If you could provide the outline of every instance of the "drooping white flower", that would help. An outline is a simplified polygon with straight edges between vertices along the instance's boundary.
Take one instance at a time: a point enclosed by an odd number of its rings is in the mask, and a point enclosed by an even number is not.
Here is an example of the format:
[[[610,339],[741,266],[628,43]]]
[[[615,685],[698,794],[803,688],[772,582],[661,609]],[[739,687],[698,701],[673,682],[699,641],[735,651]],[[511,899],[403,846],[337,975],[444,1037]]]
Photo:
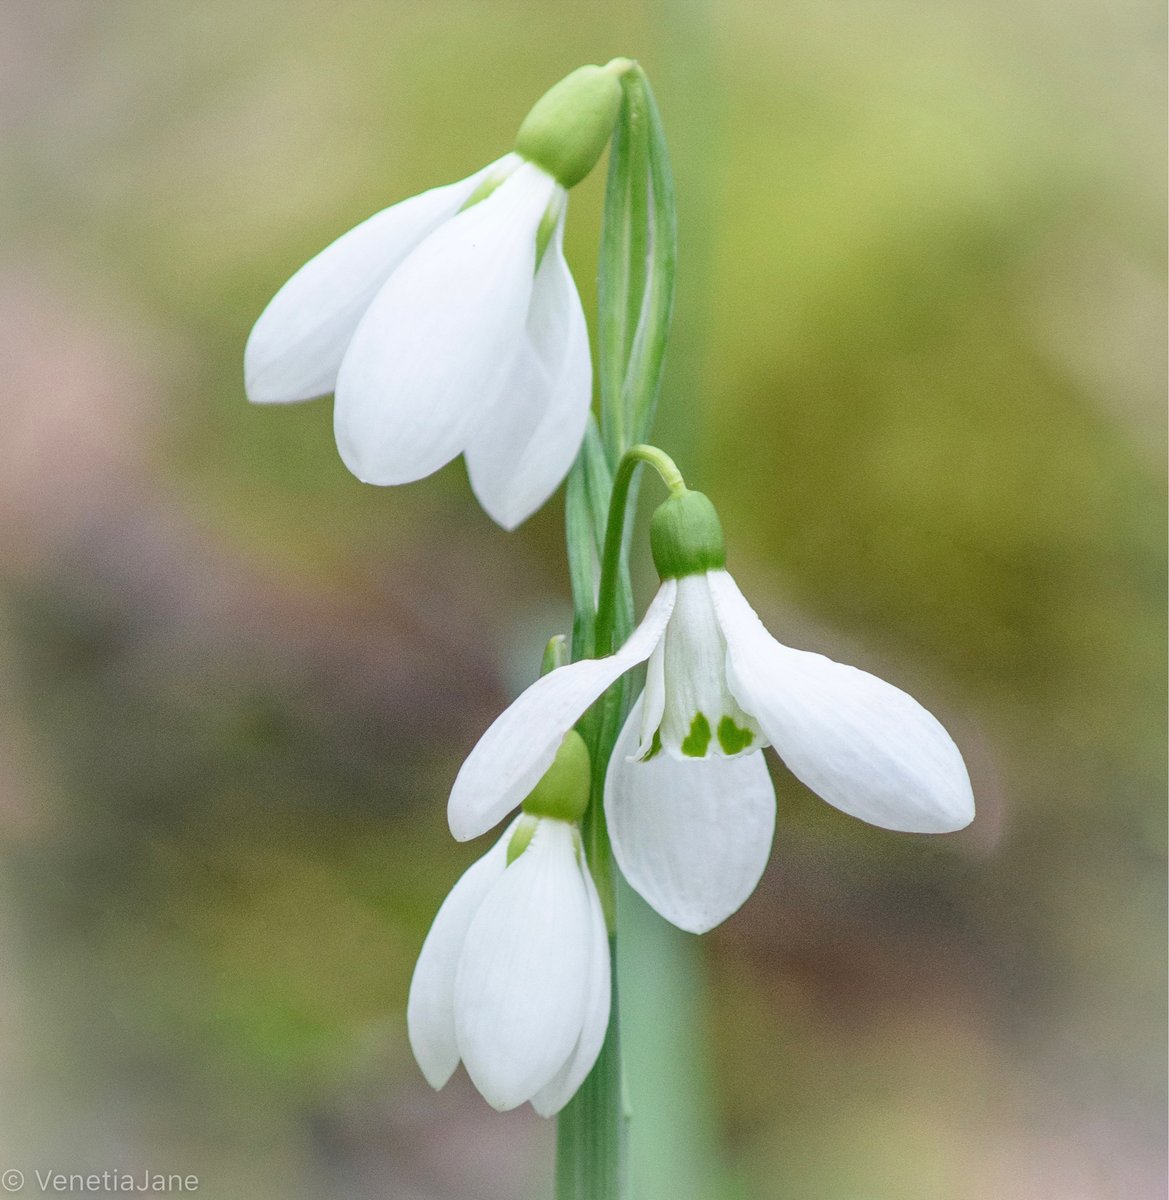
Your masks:
[[[770,636],[725,569],[721,529],[708,499],[687,491],[659,508],[650,533],[662,583],[642,622],[616,655],[567,665],[537,681],[498,718],[466,760],[453,789],[447,814],[455,837],[469,838],[497,823],[518,801],[528,780],[550,760],[560,737],[621,674],[649,658],[645,691],[628,718],[610,763],[606,787],[606,811],[615,857],[631,884],[663,915],[681,927],[700,933],[735,911],[753,890],[766,864],[774,825],[774,792],[759,750],[771,743],[795,776],[831,804],[872,824],[899,831],[946,832],[964,827],[974,816],[973,796],[961,754],[939,722],[909,695],[869,674],[817,654],[786,647]]]
[[[588,798],[588,757],[582,741],[574,733],[562,743],[556,765],[525,803],[525,812],[487,854],[469,868],[441,906],[423,946],[412,981],[407,1012],[409,1039],[418,1063],[433,1088],[443,1088],[461,1059],[477,1089],[501,1112],[529,1101],[540,1115],[552,1116],[574,1095],[595,1062],[607,1031],[610,1009],[610,962],[607,930],[598,894],[584,858],[576,820]]]
[[[335,392],[334,429],[342,461],[362,481],[387,486],[419,480],[464,453],[473,490],[487,512],[505,528],[514,528],[542,505],[567,473],[583,439],[591,396],[591,368],[586,321],[562,248],[568,189],[591,168],[607,141],[621,96],[616,67],[580,69],[552,89],[532,111],[517,137],[516,151],[457,183],[422,193],[375,214],[338,239],[293,275],[261,314],[244,349],[247,397],[258,403],[294,402]]]

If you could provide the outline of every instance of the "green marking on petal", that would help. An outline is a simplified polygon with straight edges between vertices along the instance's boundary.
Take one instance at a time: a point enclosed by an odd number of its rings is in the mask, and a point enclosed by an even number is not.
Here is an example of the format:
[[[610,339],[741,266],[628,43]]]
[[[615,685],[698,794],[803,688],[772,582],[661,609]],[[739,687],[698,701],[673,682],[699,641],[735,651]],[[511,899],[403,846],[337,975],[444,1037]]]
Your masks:
[[[514,161],[500,164],[483,179],[472,193],[464,202],[458,212],[463,212],[489,197],[515,170],[517,165]]]
[[[705,757],[712,735],[709,720],[700,712],[694,716],[688,735],[681,744],[682,755],[697,758]]]
[[[730,716],[724,715],[719,722],[717,729],[718,742],[724,752],[728,756],[738,754],[752,744],[755,736],[750,729],[738,727]]]
[[[660,729],[654,731],[650,747],[646,754],[638,760],[642,762],[647,762],[651,760],[661,753],[663,747],[661,742]]]
[[[536,267],[538,268],[548,247],[564,208],[563,199],[563,193],[558,197],[554,198],[546,210],[537,229],[536,242]]]

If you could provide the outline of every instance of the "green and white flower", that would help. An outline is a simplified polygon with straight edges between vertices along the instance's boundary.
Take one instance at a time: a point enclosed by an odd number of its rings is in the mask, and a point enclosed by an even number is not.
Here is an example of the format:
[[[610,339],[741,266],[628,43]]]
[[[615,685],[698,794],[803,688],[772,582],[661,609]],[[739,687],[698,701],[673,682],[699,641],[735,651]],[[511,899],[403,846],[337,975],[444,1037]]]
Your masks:
[[[609,764],[605,804],[614,854],[629,881],[657,911],[684,929],[703,932],[734,912],[754,889],[767,861],[774,824],[774,793],[760,750],[770,743],[798,779],[834,806],[867,822],[893,830],[936,833],[961,829],[974,818],[974,801],[962,755],[937,719],[903,691],[865,672],[780,643],[769,634],[726,570],[722,536],[712,505],[701,493],[687,492],[662,504],[650,529],[655,559],[663,581],[641,624],[614,656],[567,665],[538,680],[497,719],[462,766],[447,807],[452,833],[461,840],[479,834],[507,815],[549,762],[561,737],[620,675],[648,659],[647,683],[641,699],[630,714]]]
[[[474,492],[485,509],[504,528],[514,528],[544,503],[569,470],[583,438],[591,396],[591,366],[586,319],[562,249],[568,190],[592,167],[608,139],[620,103],[622,59],[607,67],[580,68],[538,102],[518,132],[516,150],[458,183],[430,190],[381,211],[345,234],[301,268],[276,294],[254,326],[244,352],[247,397],[257,403],[295,402],[335,392],[334,429],[341,458],[361,481],[388,486],[422,479],[463,453]]]
[[[435,1089],[445,1086],[461,1059],[476,1087],[492,1106],[502,1111],[528,1102],[544,1117],[557,1113],[578,1089],[598,1056],[607,1029],[610,1010],[610,965],[608,935],[597,891],[583,856],[576,820],[588,799],[588,754],[575,732],[564,740],[555,764],[524,804],[525,812],[486,855],[469,868],[441,906],[423,946],[412,981],[407,1010],[409,1040],[424,1075]]]

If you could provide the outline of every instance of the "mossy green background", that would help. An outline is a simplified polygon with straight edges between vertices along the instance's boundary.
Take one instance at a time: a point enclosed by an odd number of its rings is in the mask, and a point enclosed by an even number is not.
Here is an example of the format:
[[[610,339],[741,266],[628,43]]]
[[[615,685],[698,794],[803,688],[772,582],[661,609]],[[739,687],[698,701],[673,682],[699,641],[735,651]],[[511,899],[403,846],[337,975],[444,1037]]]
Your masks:
[[[405,490],[362,487],[336,459],[329,401],[260,410],[243,401],[240,353],[252,321],[286,275],[331,239],[384,204],[469,172],[506,149],[533,99],[578,64],[636,55],[653,80],[675,159],[680,230],[678,311],[658,434],[693,484],[719,504],[731,569],[779,638],[871,669],[912,691],[944,719],[968,757],[980,808],[971,830],[940,839],[885,834],[836,814],[774,764],[780,810],[772,867],[746,908],[698,944],[681,937],[627,967],[641,1200],[1151,1200],[1164,1192],[1164,14],[1150,3],[949,2],[373,3],[16,0],[3,8],[0,300],[6,427],[0,442],[0,879],[0,1150],[4,1168],[193,1171],[211,1200],[532,1198],[548,1193],[551,1129],[528,1114],[494,1115],[462,1080],[435,1096],[412,1064],[402,1027],[410,969],[436,905],[482,845],[456,846],[445,831],[444,800],[459,763],[493,714],[535,674],[545,639],[569,623],[559,500],[509,537],[477,510],[460,464]],[[566,249],[591,314],[602,185],[599,172],[573,192]]]

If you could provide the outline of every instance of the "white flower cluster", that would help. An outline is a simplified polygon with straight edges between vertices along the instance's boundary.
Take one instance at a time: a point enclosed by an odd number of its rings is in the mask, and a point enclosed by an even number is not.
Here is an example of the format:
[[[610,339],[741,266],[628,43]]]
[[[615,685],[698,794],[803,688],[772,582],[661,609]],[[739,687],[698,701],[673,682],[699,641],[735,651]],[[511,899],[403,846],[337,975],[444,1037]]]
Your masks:
[[[617,740],[605,779],[604,806],[614,854],[628,881],[662,916],[688,932],[708,931],[740,907],[756,886],[769,857],[775,821],[774,789],[761,751],[770,744],[798,778],[835,807],[878,826],[917,833],[957,830],[973,819],[973,796],[961,755],[939,722],[907,694],[865,672],[783,645],[769,635],[725,568],[714,508],[696,492],[687,494],[710,509],[701,553],[654,544],[662,584],[639,626],[613,655],[564,665],[539,679],[490,726],[459,771],[447,806],[450,829],[460,841],[484,834],[520,805],[525,810],[490,851],[467,871],[439,910],[419,958],[407,1006],[410,1043],[429,1083],[442,1088],[461,1060],[485,1099],[501,1110],[529,1102],[544,1116],[557,1112],[578,1089],[600,1052],[610,1015],[610,958],[605,916],[582,849],[578,822],[588,798],[588,755],[573,726],[621,675],[648,660],[647,682]],[[291,402],[335,392],[335,438],[344,462],[361,480],[384,485],[417,480],[464,454],[472,487],[487,513],[509,530],[541,506],[563,479],[579,450],[588,417],[592,384],[587,324],[562,249],[567,190],[596,161],[615,114],[607,68],[582,68],[598,100],[585,152],[569,154],[547,132],[556,122],[530,118],[529,143],[461,182],[424,193],[378,213],[333,243],[290,278],[261,315],[245,348],[246,387],[253,402]]]

